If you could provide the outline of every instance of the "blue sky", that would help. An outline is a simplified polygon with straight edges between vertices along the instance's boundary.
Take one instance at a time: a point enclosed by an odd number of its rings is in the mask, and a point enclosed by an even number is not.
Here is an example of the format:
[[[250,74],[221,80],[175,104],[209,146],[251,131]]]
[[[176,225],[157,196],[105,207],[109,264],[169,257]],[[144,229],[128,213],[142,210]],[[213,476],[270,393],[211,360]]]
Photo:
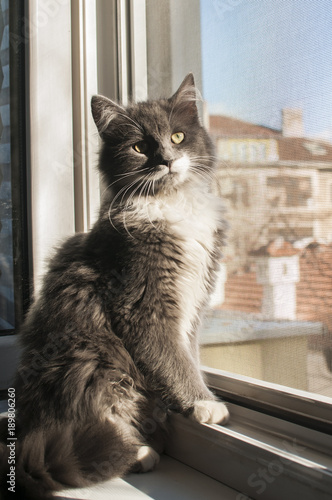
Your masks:
[[[210,113],[219,113],[275,128],[281,128],[281,109],[285,107],[303,108],[305,135],[327,138],[332,141],[332,0],[201,0],[201,19],[203,74],[203,97],[208,103]]]

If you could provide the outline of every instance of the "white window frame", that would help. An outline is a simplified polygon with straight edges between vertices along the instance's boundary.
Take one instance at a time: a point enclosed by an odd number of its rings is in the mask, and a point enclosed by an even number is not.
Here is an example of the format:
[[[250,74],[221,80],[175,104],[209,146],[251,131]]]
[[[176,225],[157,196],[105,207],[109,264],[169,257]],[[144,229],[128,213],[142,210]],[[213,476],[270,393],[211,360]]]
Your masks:
[[[38,294],[47,262],[55,247],[78,230],[87,230],[96,218],[100,200],[99,177],[96,171],[98,144],[98,136],[91,116],[90,105],[91,96],[98,92],[97,81],[96,0],[83,0],[72,2],[68,0],[55,0],[48,2],[41,0],[25,0],[25,29],[20,41],[25,47],[27,66],[26,70],[27,160],[30,192],[28,196],[31,240],[31,285],[34,297]],[[0,336],[0,390],[5,390],[13,379],[19,357],[19,347],[16,335]]]
[[[143,99],[173,92],[187,72],[195,71],[198,88],[201,84],[199,42],[192,40],[182,43],[170,29],[171,23],[194,23],[200,0],[160,0],[160,15],[152,19],[156,12],[150,8],[157,0],[117,0],[113,2],[98,0],[54,0],[57,9],[48,14],[46,25],[41,25],[45,15],[43,0],[29,0],[29,21],[37,30],[39,36],[30,36],[27,45],[30,60],[28,94],[29,108],[31,192],[33,273],[36,290],[45,268],[43,263],[56,243],[78,230],[87,230],[93,221],[99,202],[99,180],[95,170],[98,141],[90,113],[91,94],[98,92],[126,103],[131,97]],[[178,415],[173,416],[173,429],[167,451],[172,456],[239,491],[235,500],[295,498],[303,500],[327,500],[332,490],[331,433],[331,405],[327,398],[321,397],[221,371],[205,368],[207,384],[230,403],[231,423],[225,427],[194,424]],[[173,61],[170,55],[168,69],[157,64],[155,52],[165,43],[161,35],[159,43],[155,33],[169,35],[167,50],[172,54],[172,46],[181,47]],[[0,364],[9,376],[18,352],[16,345],[1,350]],[[145,29],[152,21],[156,23],[154,37]],[[283,440],[294,444],[290,450],[282,446]],[[155,73],[147,69],[156,62]],[[55,65],[56,58],[61,58],[61,65]],[[10,349],[12,363],[7,361]],[[1,364],[5,357],[8,365]]]
[[[295,389],[228,372],[207,367],[202,367],[204,372],[207,383],[214,392],[224,399],[247,407],[256,409],[279,418],[305,426],[314,430],[327,433],[332,435],[332,411],[331,398],[305,391]]]
[[[70,166],[70,157],[73,147],[71,112],[71,22],[69,5],[60,0],[47,5],[39,0],[25,0],[25,28],[19,41],[24,46],[27,63],[26,73],[27,131],[27,161],[30,192],[28,196],[29,206],[29,229],[31,236],[32,283],[35,294],[38,293],[41,277],[45,269],[45,263],[52,247],[65,237],[74,232],[74,197],[73,170]],[[16,335],[0,337],[0,389],[4,390],[13,378],[19,355],[19,349]],[[61,95],[61,100],[53,97]],[[54,62],[60,59],[61,65]]]

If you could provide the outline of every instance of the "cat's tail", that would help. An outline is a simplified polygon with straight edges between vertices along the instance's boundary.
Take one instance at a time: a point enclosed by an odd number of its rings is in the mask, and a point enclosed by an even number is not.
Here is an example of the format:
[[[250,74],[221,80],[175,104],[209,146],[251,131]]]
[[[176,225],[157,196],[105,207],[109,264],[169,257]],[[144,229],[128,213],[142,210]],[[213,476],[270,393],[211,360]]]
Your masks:
[[[7,437],[0,442],[0,495],[2,500],[44,500],[52,498],[52,492],[72,487],[82,487],[123,475],[134,465],[137,449],[133,443],[123,437],[109,421],[87,425],[83,428],[77,429],[72,425],[34,430],[16,441]]]

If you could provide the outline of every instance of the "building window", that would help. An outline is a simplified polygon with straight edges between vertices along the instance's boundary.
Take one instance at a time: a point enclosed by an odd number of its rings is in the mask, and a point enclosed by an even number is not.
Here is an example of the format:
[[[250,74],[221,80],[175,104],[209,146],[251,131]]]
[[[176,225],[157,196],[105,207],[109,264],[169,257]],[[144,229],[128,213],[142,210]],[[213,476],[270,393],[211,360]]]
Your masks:
[[[277,177],[267,177],[267,182],[268,200],[272,207],[307,207],[311,205],[312,195],[312,185],[311,178],[301,176],[295,177],[281,175]]]

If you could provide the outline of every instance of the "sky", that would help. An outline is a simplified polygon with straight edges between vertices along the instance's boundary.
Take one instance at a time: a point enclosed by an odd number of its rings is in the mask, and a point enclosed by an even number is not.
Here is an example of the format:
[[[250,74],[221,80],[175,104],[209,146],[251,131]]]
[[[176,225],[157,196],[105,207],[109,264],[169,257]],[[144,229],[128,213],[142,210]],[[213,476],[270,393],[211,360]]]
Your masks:
[[[203,97],[208,103],[209,113],[214,114],[222,114],[278,129],[281,129],[281,109],[286,108],[303,108],[304,128],[306,137],[319,137],[332,141],[332,0],[201,0],[202,67],[203,73]]]

